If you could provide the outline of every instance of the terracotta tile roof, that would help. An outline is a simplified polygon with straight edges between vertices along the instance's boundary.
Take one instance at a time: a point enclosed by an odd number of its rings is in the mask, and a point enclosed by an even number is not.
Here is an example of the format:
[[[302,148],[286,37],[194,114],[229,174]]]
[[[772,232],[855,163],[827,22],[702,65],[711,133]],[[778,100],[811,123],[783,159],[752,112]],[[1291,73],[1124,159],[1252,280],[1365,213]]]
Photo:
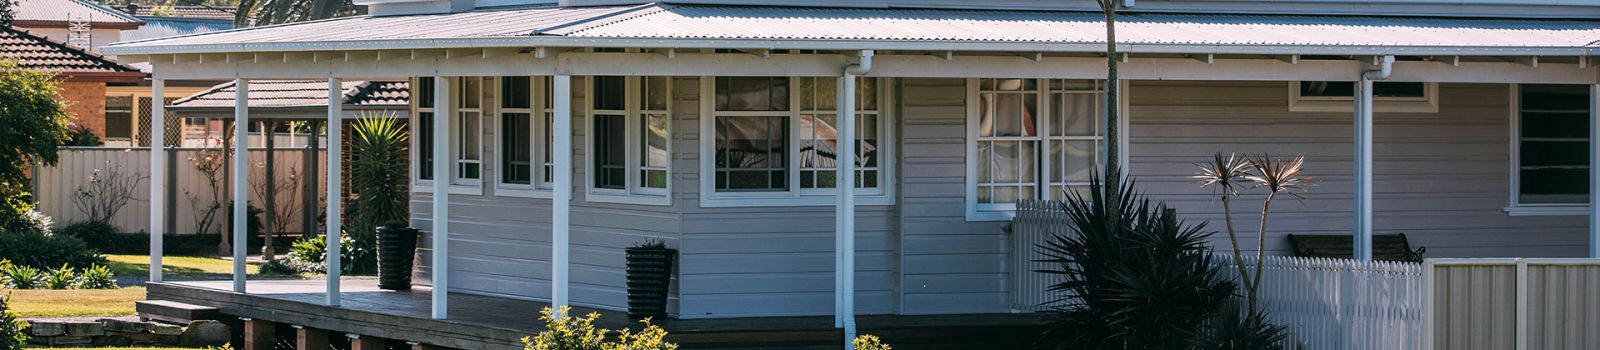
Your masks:
[[[327,82],[323,80],[249,80],[249,107],[279,108],[296,107],[327,106]],[[379,106],[402,107],[409,106],[409,83],[404,81],[347,81],[342,82],[345,106]],[[231,81],[173,102],[171,106],[175,108],[233,108],[236,92],[235,84]]]
[[[15,20],[19,26],[25,26],[31,22],[53,23],[58,22],[64,23],[77,18],[88,19],[92,26],[113,26],[126,29],[133,29],[144,22],[120,10],[88,0],[18,0],[15,9]]]
[[[161,7],[145,6],[131,4],[120,8],[125,12],[141,17],[160,17],[227,20],[231,21],[235,19],[235,10],[208,6],[165,6]]]
[[[117,63],[99,55],[80,48],[10,27],[0,27],[0,58],[15,60],[23,67],[56,72],[69,75],[80,73],[124,73],[143,75],[137,69]]]

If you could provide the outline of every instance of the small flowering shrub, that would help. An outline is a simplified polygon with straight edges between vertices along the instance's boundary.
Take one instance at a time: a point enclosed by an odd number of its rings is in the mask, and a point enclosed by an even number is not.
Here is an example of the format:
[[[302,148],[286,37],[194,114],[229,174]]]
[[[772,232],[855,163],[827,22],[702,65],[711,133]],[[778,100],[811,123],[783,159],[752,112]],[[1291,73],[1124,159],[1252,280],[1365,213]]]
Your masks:
[[[651,323],[649,319],[642,320],[646,328],[636,332],[626,329],[617,332],[618,336],[615,341],[608,341],[607,336],[612,330],[594,327],[593,322],[600,317],[598,313],[591,313],[582,317],[569,317],[571,307],[564,306],[557,312],[548,307],[542,309],[540,319],[546,323],[546,330],[532,337],[523,337],[524,350],[676,350],[678,345],[664,341],[667,331]]]
[[[863,334],[856,337],[853,342],[855,350],[892,350],[890,345],[882,342],[878,337],[871,335]]]
[[[11,301],[9,293],[0,296],[0,350],[22,350],[30,337],[24,331],[28,326],[27,322],[17,318],[15,314],[11,312],[9,305]]]

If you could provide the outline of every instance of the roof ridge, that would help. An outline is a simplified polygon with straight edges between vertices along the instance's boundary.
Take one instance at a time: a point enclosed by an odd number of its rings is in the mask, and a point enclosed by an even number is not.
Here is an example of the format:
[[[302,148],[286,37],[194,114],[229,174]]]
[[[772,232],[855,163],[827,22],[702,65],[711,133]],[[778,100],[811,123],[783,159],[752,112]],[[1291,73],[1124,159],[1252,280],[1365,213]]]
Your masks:
[[[79,55],[92,61],[113,67],[118,70],[122,70],[128,72],[141,72],[140,70],[106,58],[103,55],[69,44],[46,37],[36,35],[27,30],[8,26],[0,26],[0,30],[12,32],[27,38]]]
[[[94,1],[78,0],[66,0],[71,1],[107,12],[113,16],[134,23],[145,23],[143,20],[139,19],[131,14],[126,13],[113,7],[107,6]]]
[[[539,28],[530,33],[530,37],[550,33],[558,30],[562,32],[553,34],[563,36],[580,31],[628,20],[651,14],[658,13],[676,7],[677,5],[655,2],[651,2],[583,19],[571,21],[543,28]],[[635,12],[639,13],[628,16],[621,16]],[[647,9],[653,9],[646,11],[640,12]]]

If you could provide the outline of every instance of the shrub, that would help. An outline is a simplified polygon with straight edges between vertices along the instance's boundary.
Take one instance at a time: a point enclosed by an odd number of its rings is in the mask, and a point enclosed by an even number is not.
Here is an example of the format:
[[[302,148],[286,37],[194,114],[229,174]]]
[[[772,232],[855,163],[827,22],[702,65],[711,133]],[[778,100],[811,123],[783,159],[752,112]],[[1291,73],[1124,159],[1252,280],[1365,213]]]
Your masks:
[[[28,326],[27,322],[17,318],[10,308],[10,294],[0,296],[0,350],[19,350],[23,349],[29,338],[25,331]]]
[[[39,233],[21,233],[13,232],[0,234],[0,259],[6,259],[17,265],[28,266],[37,269],[48,269],[64,265],[76,268],[85,268],[98,264],[106,264],[106,258],[90,247],[83,240],[63,235],[47,235]]]
[[[94,134],[92,130],[85,126],[79,125],[72,125],[69,130],[68,139],[64,145],[67,146],[82,146],[91,147],[104,145],[101,138]]]
[[[1203,230],[1204,224],[1187,225],[1178,220],[1175,212],[1159,204],[1152,204],[1134,189],[1132,180],[1120,187],[1107,187],[1094,180],[1087,194],[1072,193],[1062,206],[1071,224],[1057,230],[1058,234],[1040,248],[1050,269],[1040,271],[1058,276],[1060,282],[1048,287],[1057,297],[1050,310],[1051,322],[1040,342],[1041,347],[1060,349],[1108,349],[1129,350],[1190,348],[1199,340],[1197,335],[1234,295],[1235,285],[1218,274],[1223,266],[1213,263],[1206,242],[1211,233]]]
[[[882,342],[878,337],[871,335],[863,334],[856,337],[853,341],[855,350],[892,350],[890,345]]]
[[[50,217],[36,210],[31,202],[32,198],[31,194],[23,192],[8,198],[0,198],[0,232],[30,232],[50,235],[53,222]],[[5,196],[3,192],[0,196]]]
[[[1266,318],[1264,314],[1246,315],[1247,311],[1237,305],[1229,305],[1213,323],[1206,329],[1197,345],[1197,350],[1276,350],[1290,348],[1285,346],[1288,341],[1288,331],[1286,327],[1265,322]]]
[[[39,270],[30,266],[16,265],[5,266],[5,270],[0,272],[4,274],[5,284],[9,287],[15,289],[34,289],[38,287],[40,274]]]
[[[658,326],[652,324],[648,318],[642,321],[645,327],[637,332],[626,329],[620,330],[616,341],[607,341],[607,335],[611,330],[596,327],[592,324],[599,317],[599,313],[591,313],[582,317],[573,317],[569,315],[571,308],[563,305],[557,314],[548,307],[542,308],[540,320],[546,322],[546,330],[533,337],[523,337],[524,350],[677,350],[678,345],[665,341],[666,331]]]
[[[82,240],[92,248],[102,251],[115,252],[128,243],[129,236],[119,234],[120,230],[114,225],[104,221],[93,220],[72,223],[63,228],[60,233],[64,235]]]
[[[43,287],[50,289],[67,289],[71,288],[75,285],[76,275],[76,270],[69,266],[64,265],[58,269],[45,272],[43,280]]]
[[[96,265],[84,270],[77,280],[75,287],[79,289],[114,289],[118,288],[112,272],[109,268],[103,265]]]

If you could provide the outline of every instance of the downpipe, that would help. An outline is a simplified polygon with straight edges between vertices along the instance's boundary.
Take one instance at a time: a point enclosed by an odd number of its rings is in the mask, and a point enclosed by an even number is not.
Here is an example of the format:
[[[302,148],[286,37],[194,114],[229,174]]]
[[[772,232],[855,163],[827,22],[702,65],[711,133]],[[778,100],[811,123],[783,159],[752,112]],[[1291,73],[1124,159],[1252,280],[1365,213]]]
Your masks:
[[[1356,191],[1355,206],[1355,259],[1362,261],[1371,261],[1373,252],[1372,237],[1372,221],[1373,131],[1373,82],[1388,79],[1393,71],[1394,55],[1385,55],[1380,58],[1376,68],[1364,70],[1356,84],[1356,137],[1355,154],[1356,162],[1355,187]]]
[[[852,349],[854,338],[858,335],[854,316],[855,308],[854,253],[855,249],[854,218],[854,181],[848,181],[850,186],[837,186],[839,191],[837,212],[839,220],[838,258],[836,262],[836,287],[838,291],[836,298],[836,325],[844,329],[844,349]],[[866,74],[872,69],[874,50],[863,50],[858,53],[858,62],[844,66],[839,86],[840,114],[837,138],[849,137],[853,139],[855,132],[856,80],[858,76]],[[849,155],[849,160],[839,159],[840,172],[848,175],[839,175],[839,179],[853,179],[855,170],[854,150],[836,152],[841,155]],[[853,141],[838,143],[853,145]]]

